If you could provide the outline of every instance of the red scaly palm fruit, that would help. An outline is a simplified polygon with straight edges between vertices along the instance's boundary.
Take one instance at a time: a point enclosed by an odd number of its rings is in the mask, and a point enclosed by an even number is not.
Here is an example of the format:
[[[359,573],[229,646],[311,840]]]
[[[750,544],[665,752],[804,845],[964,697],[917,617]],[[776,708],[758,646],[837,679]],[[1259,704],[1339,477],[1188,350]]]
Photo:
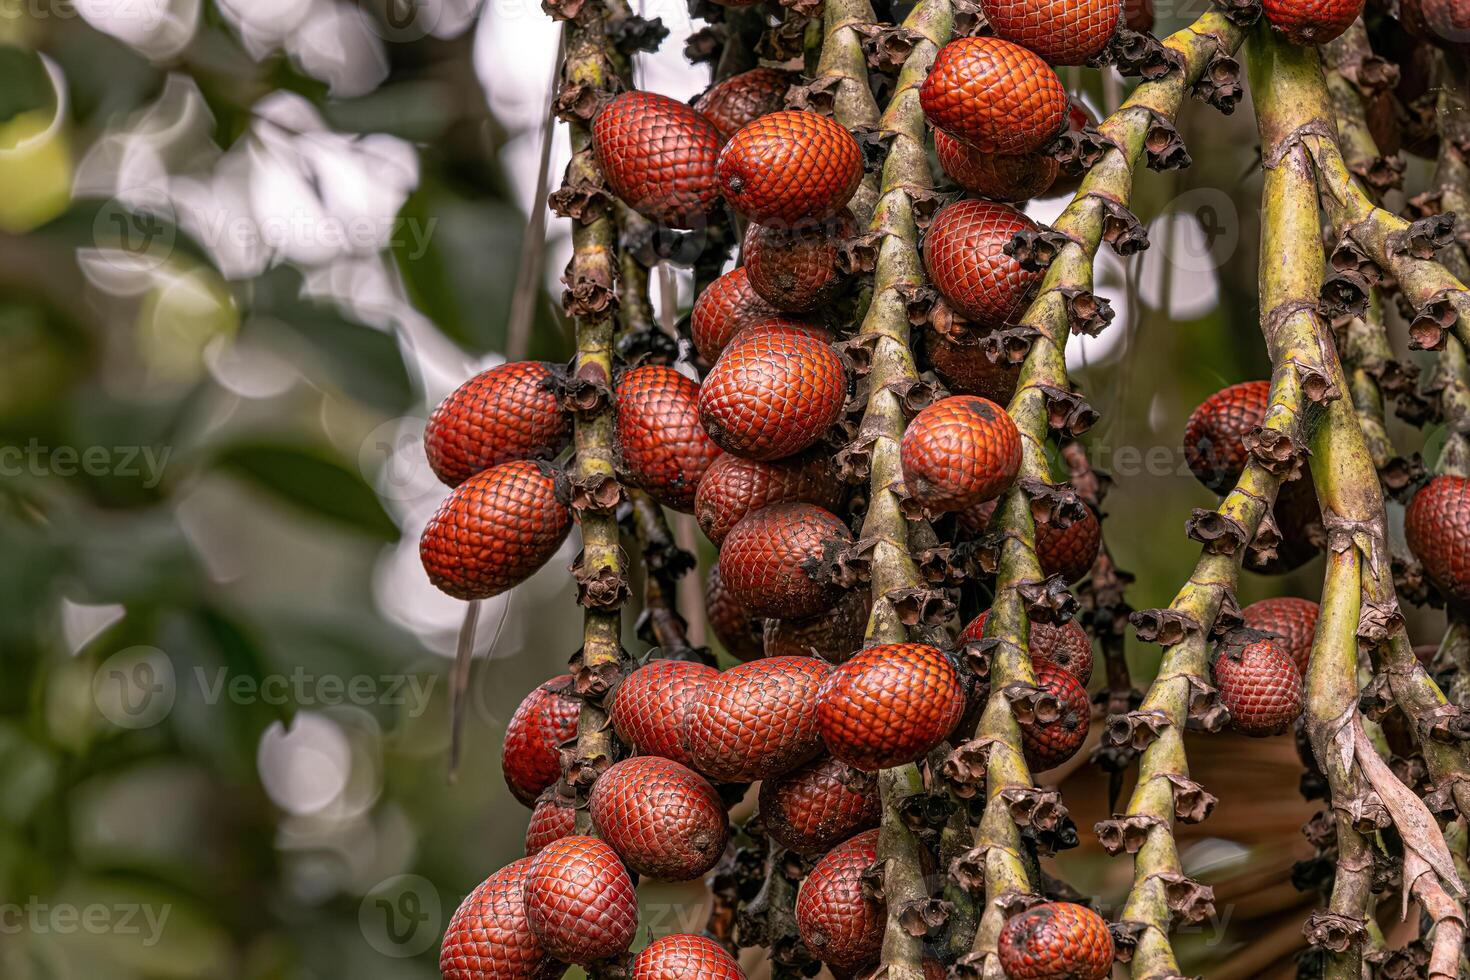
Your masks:
[[[563,477],[544,462],[513,461],[484,470],[459,485],[443,502],[422,533],[419,556],[433,585],[452,597],[468,600],[494,597],[525,580],[556,554],[572,524]]]
[[[812,446],[842,415],[848,383],[842,361],[830,344],[792,327],[764,325],[745,329],[725,350],[702,384],[699,404],[700,418],[713,440],[724,450],[746,458],[769,461],[791,456]]]
[[[831,302],[846,282],[837,265],[841,242],[853,236],[856,228],[851,213],[845,210],[841,214],[826,221],[793,229],[756,224],[750,224],[744,239],[742,255],[751,288],[775,308],[789,313],[809,313]]]
[[[549,953],[566,962],[580,965],[624,954],[634,938],[638,922],[637,898],[629,873],[610,844],[593,836],[573,835],[548,844],[531,862],[525,889],[525,909],[531,930]]]
[[[934,135],[936,155],[943,170],[968,192],[994,201],[1020,202],[1045,194],[1057,176],[1060,166],[1054,158],[1041,154],[1007,155],[987,153],[975,149],[941,130],[936,130]]]
[[[729,837],[727,812],[718,792],[701,776],[677,762],[654,756],[639,756],[617,762],[600,775],[592,786],[589,805],[592,821],[601,837],[606,840],[633,871],[653,878],[684,882],[701,876],[716,864],[722,855]]]
[[[708,467],[721,453],[700,424],[698,410],[699,384],[669,366],[648,364],[625,371],[619,380],[616,392],[616,422],[619,458],[631,484],[645,490],[658,502],[677,511],[692,512],[696,488]]]
[[[1103,50],[1121,22],[1123,0],[981,0],[981,8],[997,36],[1023,46],[1039,55],[1052,65],[1083,65]]]
[[[630,980],[746,980],[746,975],[736,960],[715,941],[705,936],[674,934],[659,938],[651,943],[633,959],[630,969]]]
[[[779,110],[784,106],[786,94],[795,76],[791,73],[769,67],[761,67],[738,74],[716,83],[695,101],[694,107],[713,123],[723,139],[728,140],[742,127],[760,117]]]
[[[1004,253],[1004,248],[1018,232],[1037,229],[1037,225],[1022,212],[1008,205],[966,198],[941,208],[926,233],[923,246],[924,263],[935,286],[954,311],[985,329],[1003,328],[1021,317],[1042,272],[1025,270],[1015,258]]]
[[[1292,43],[1305,46],[1325,44],[1341,36],[1362,13],[1365,0],[1263,0],[1263,13],[1272,27],[1282,32]]]
[[[692,107],[662,95],[638,90],[617,95],[596,114],[591,126],[592,148],[612,192],[632,209],[654,221],[675,228],[697,228],[718,203],[719,190],[714,169],[724,139],[714,125]]]
[[[1086,738],[1090,726],[1091,706],[1086,689],[1070,671],[1047,659],[1032,657],[1032,664],[1038,686],[1057,700],[1058,710],[1056,717],[1038,717],[1021,726],[1023,752],[1031,772],[1042,772],[1056,767],[1067,761],[1080,749]]]
[[[1067,582],[1074,582],[1086,575],[1095,563],[1101,544],[1101,527],[1094,512],[1089,507],[1084,517],[1063,529],[1051,524],[1037,524],[1035,541],[1037,557],[1045,575],[1061,574]],[[986,530],[998,501],[986,501],[961,511],[959,515],[961,528],[969,535],[978,536]]]
[[[759,117],[738,130],[720,152],[717,167],[719,187],[728,202],[741,216],[753,222],[790,228],[807,221],[819,221],[837,214],[847,205],[862,178],[862,151],[853,136],[837,122],[814,112],[782,110]]]
[[[1417,491],[1406,511],[1405,530],[1408,545],[1440,592],[1450,602],[1461,605],[1470,601],[1470,480],[1460,476],[1444,475],[1435,477]]]
[[[821,737],[817,722],[816,697],[823,680],[832,667],[819,659],[800,657],[775,657],[748,662],[725,671],[702,690],[690,709],[685,733],[686,745],[698,771],[719,782],[745,782],[778,776],[815,757],[821,749]]]
[[[1422,24],[1421,35],[1427,40],[1448,50],[1459,52],[1462,57],[1470,50],[1470,4],[1463,0],[1417,0],[1418,15]],[[1408,8],[1415,4],[1405,3],[1401,5],[1401,20],[1408,12]]]
[[[1302,676],[1293,661],[1274,638],[1258,635],[1236,644],[1226,644],[1213,661],[1213,673],[1221,703],[1230,711],[1232,730],[1249,736],[1260,737],[1282,733],[1301,714],[1303,702]]]
[[[1005,975],[1012,980],[1103,980],[1111,975],[1114,957],[1114,946],[1107,924],[1098,914],[1087,907],[1071,903],[1056,902],[1037,905],[1010,918],[1006,923],[998,939],[999,960]]]
[[[1039,150],[1063,129],[1068,109],[1067,92],[1053,70],[1038,54],[1012,42],[992,37],[965,37],[950,42],[940,49],[919,93],[922,110],[931,124],[985,153],[1026,154]]]
[[[552,842],[575,833],[575,808],[553,793],[544,793],[536,803],[526,831],[525,842],[526,857],[532,857]]]
[[[1090,680],[1094,660],[1090,637],[1074,619],[1060,626],[1037,622],[1029,623],[1028,652],[1033,659],[1043,659],[1061,667],[1084,685]],[[983,639],[989,609],[982,612],[963,629],[957,642],[962,644]]]
[[[824,684],[816,707],[824,743],[835,758],[864,771],[875,771],[911,762],[923,756],[950,735],[965,709],[966,695],[956,669],[938,648],[914,642],[877,645],[861,652],[834,670]]]
[[[1153,30],[1155,19],[1152,0],[1125,0],[1124,7],[1125,24],[1129,29],[1142,33],[1148,33]]]
[[[720,578],[718,563],[709,570],[706,584],[705,601],[707,618],[711,629],[720,643],[731,656],[746,661],[763,656],[762,636],[764,624],[762,619],[752,616],[733,596]]]
[[[919,411],[905,432],[901,445],[901,462],[908,491],[915,500],[933,511],[959,511],[1003,493],[1016,478],[1022,457],[1019,430],[1003,408],[985,398],[964,395],[942,399]]]
[[[518,800],[529,807],[535,805],[538,796],[559,779],[561,774],[559,748],[561,744],[576,737],[581,702],[573,696],[572,675],[564,674],[543,683],[524,698],[509,721],[503,742],[502,769],[507,786]]]
[[[529,858],[517,860],[491,875],[468,895],[455,912],[446,930],[441,947],[439,966],[443,980],[539,980],[560,974],[552,971],[557,966],[531,930],[526,914],[524,891],[531,863]]]
[[[558,401],[555,368],[543,362],[525,361],[499,365],[475,376],[446,397],[431,415],[424,434],[425,451],[432,470],[441,481],[453,488],[482,470],[517,459],[549,459],[561,452],[571,438],[571,420]]]
[[[1306,676],[1319,610],[1318,603],[1295,597],[1276,597],[1258,601],[1247,606],[1242,611],[1245,626],[1250,629],[1279,634],[1278,646],[1293,660],[1302,676]]]
[[[886,904],[865,896],[861,881],[862,875],[877,859],[878,830],[868,830],[835,847],[818,861],[799,888],[795,908],[798,931],[804,944],[813,955],[837,971],[854,973],[875,960],[880,953],[886,920]]]
[[[925,346],[930,362],[940,377],[954,393],[980,396],[1002,405],[1008,405],[1014,395],[1020,372],[1020,365],[993,363],[979,344],[963,344],[951,340],[932,328],[925,328]]]
[[[620,682],[610,696],[609,718],[620,740],[634,748],[641,755],[662,757],[690,766],[691,760],[683,745],[683,732],[690,706],[700,690],[718,676],[718,670],[704,664],[686,661],[651,660],[631,673]]]
[[[756,293],[749,283],[747,269],[740,267],[722,275],[703,290],[692,309],[690,323],[691,339],[700,356],[712,366],[726,346],[742,329],[780,316],[779,312]],[[790,325],[796,325],[798,321],[788,321]]]
[[[782,776],[763,781],[759,792],[759,811],[762,828],[778,843],[801,854],[812,855],[821,854],[852,835],[878,825],[881,815],[881,800],[876,777],[828,756],[809,763]]]
[[[731,529],[748,514],[774,503],[802,502],[834,510],[841,504],[846,489],[835,474],[830,457],[818,452],[773,462],[750,460],[726,453],[714,461],[701,479],[695,498],[694,513],[701,529],[718,548]]]
[[[742,519],[726,537],[718,559],[721,581],[738,603],[752,616],[764,618],[798,618],[818,615],[831,609],[841,590],[821,577],[819,567],[833,546],[849,544],[853,540],[844,522],[821,507],[802,503],[780,503],[763,508]]]
[[[1243,437],[1264,421],[1269,401],[1269,381],[1252,381],[1231,385],[1211,395],[1192,412],[1187,422],[1184,435],[1184,449],[1186,461],[1194,475],[1208,488],[1218,494],[1228,493],[1243,472],[1250,458]]]
[[[768,656],[816,656],[835,664],[843,663],[861,648],[872,606],[871,593],[866,589],[858,588],[844,593],[829,613],[803,619],[766,619],[764,637],[765,649]]]

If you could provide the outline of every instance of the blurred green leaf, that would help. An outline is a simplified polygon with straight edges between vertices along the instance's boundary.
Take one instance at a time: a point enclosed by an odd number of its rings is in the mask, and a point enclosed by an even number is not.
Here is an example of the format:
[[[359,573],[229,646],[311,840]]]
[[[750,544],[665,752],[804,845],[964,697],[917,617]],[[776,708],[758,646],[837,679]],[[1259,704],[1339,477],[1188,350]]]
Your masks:
[[[397,541],[400,531],[383,508],[374,492],[355,471],[351,470],[328,449],[302,445],[238,444],[219,451],[215,457],[216,467],[229,471],[301,509],[355,528],[364,533],[388,541]]]
[[[53,105],[55,96],[45,66],[36,52],[8,45],[0,45],[0,122],[8,120],[24,112]]]

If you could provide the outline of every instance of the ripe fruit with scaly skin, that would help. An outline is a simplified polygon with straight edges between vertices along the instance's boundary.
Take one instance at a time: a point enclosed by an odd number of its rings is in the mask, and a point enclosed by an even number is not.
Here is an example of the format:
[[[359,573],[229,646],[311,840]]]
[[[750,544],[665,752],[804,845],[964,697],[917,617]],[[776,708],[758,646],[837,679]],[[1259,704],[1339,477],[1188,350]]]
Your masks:
[[[974,396],[954,396],[939,400],[918,413],[905,431],[901,445],[902,467],[908,491],[917,502],[934,511],[959,511],[1003,493],[1017,477],[1021,459],[1020,432],[1004,409],[990,400]]]
[[[981,0],[981,9],[997,36],[1026,47],[1053,65],[1081,66],[1101,52],[1119,25],[1122,12],[1122,0]]]
[[[1067,119],[1068,103],[1066,91],[1053,69],[1037,54],[1019,45],[994,37],[969,37],[952,40],[941,48],[919,92],[922,109],[929,123],[985,153],[1024,154],[1036,152],[1061,131]]]
[[[549,953],[566,962],[581,965],[624,954],[634,938],[638,922],[637,900],[631,878],[613,848],[605,841],[586,835],[571,835],[547,845],[531,862],[525,888],[525,911],[532,931]]]
[[[711,465],[700,482],[695,498],[694,513],[700,528],[718,548],[731,529],[747,515],[770,504],[791,502],[810,503],[828,510],[836,510],[845,495],[845,488],[834,472],[830,458],[818,453],[772,462],[749,460],[725,453]]]
[[[868,648],[835,669],[824,683],[817,707],[823,740],[833,757],[865,771],[876,771],[914,761],[923,756],[950,735],[965,709],[966,695],[957,670],[937,648],[923,644],[895,643]]]
[[[1293,660],[1302,676],[1306,676],[1319,610],[1318,604],[1309,600],[1293,597],[1276,597],[1258,601],[1245,607],[1242,611],[1245,627],[1252,629],[1279,634],[1278,646]]]
[[[769,461],[791,456],[812,446],[842,415],[848,383],[843,365],[832,345],[791,327],[762,326],[745,329],[723,352],[701,387],[699,407],[701,421],[715,443],[727,451],[746,458]]]
[[[1273,28],[1282,31],[1293,44],[1307,46],[1324,44],[1341,36],[1363,12],[1364,0],[1263,0],[1262,11]]]
[[[805,855],[822,854],[838,843],[861,831],[877,826],[881,816],[881,800],[875,776],[853,768],[827,755],[779,777],[762,781],[759,796],[759,810],[762,828],[779,844]]]
[[[571,512],[566,502],[565,479],[542,462],[514,461],[490,468],[464,481],[447,497],[424,529],[420,542],[420,557],[431,582],[447,595],[466,600],[490,598],[519,584],[545,564],[557,551],[571,529]]]
[[[719,675],[716,669],[701,663],[667,660],[651,660],[624,678],[610,694],[609,718],[619,738],[642,756],[659,756],[688,766],[693,763],[683,745],[683,732],[690,706],[700,690]]]
[[[735,959],[715,941],[705,936],[674,934],[659,938],[651,943],[633,959],[630,969],[630,980],[746,980],[746,976]]]
[[[1033,621],[1029,625],[1028,652],[1033,659],[1043,659],[1063,668],[1085,686],[1091,676],[1094,660],[1090,637],[1074,619],[1060,626]],[[983,639],[988,614],[988,610],[981,613],[964,628],[956,642],[962,644]]]
[[[1004,247],[1020,231],[1035,230],[1038,226],[1022,212],[1005,204],[967,199],[948,204],[935,215],[923,242],[924,263],[936,288],[955,312],[986,329],[999,329],[1015,322],[1023,313],[1042,272],[1024,270],[1017,260],[1004,252]]]
[[[1020,365],[998,364],[991,361],[980,345],[956,343],[932,328],[925,328],[925,348],[930,362],[940,377],[955,394],[977,395],[1002,405],[1008,405],[1014,394],[1020,373]]]
[[[668,97],[649,92],[629,91],[616,96],[597,113],[591,124],[592,148],[612,192],[635,211],[656,222],[673,228],[698,228],[719,202],[715,166],[723,140],[715,125],[691,107]]]
[[[762,657],[763,620],[748,613],[725,586],[719,575],[718,562],[708,572],[705,595],[706,612],[710,627],[725,650],[738,659],[747,661]]]
[[[1261,737],[1282,733],[1301,714],[1303,699],[1302,677],[1295,664],[1275,639],[1261,636],[1241,643],[1226,645],[1214,659],[1213,672],[1221,703],[1230,711],[1232,729],[1247,736]]]
[[[784,106],[786,94],[795,76],[791,73],[768,67],[761,67],[735,75],[716,83],[695,101],[694,108],[706,116],[726,141],[742,127],[760,117],[779,110]]]
[[[843,521],[824,509],[805,503],[780,503],[763,508],[742,519],[726,537],[719,555],[720,578],[734,599],[752,616],[767,618],[798,618],[817,615],[831,609],[839,593],[838,588],[820,577],[820,564],[834,545],[851,544],[851,535]]]
[[[795,906],[797,925],[802,941],[813,954],[836,971],[855,972],[873,961],[880,954],[886,919],[886,905],[864,895],[861,880],[863,874],[877,859],[878,830],[868,830],[835,847],[819,860],[800,886]]]
[[[846,282],[837,267],[840,243],[854,234],[855,225],[850,212],[844,211],[840,215],[820,224],[790,229],[753,224],[747,229],[741,254],[751,287],[759,296],[778,309],[790,313],[809,313],[830,302]]]
[[[768,656],[816,656],[835,664],[842,664],[861,648],[871,610],[871,594],[867,589],[857,588],[844,593],[830,612],[803,619],[788,619],[772,618],[765,621],[764,644]]]
[[[847,205],[862,178],[862,151],[853,136],[836,121],[813,112],[783,110],[764,115],[740,128],[720,152],[717,167],[719,188],[733,208],[748,221],[791,228],[805,221],[818,221],[835,215]]]
[[[1047,575],[1060,574],[1068,583],[1077,581],[1090,571],[1097,558],[1101,544],[1101,527],[1094,512],[1088,507],[1084,518],[1074,522],[1066,528],[1060,528],[1052,524],[1037,524],[1035,531],[1036,552],[1043,573]],[[960,526],[968,535],[978,536],[984,533],[993,515],[997,501],[987,501],[960,512]]]
[[[698,410],[699,384],[668,366],[648,364],[623,372],[616,389],[616,423],[619,458],[628,475],[628,482],[648,492],[657,502],[677,511],[692,512],[696,489],[706,470],[721,453],[700,424]]]
[[[729,831],[725,807],[717,791],[701,776],[677,762],[655,756],[639,756],[617,762],[599,776],[592,786],[589,805],[594,827],[634,872],[663,880],[684,881],[700,877],[717,863],[728,841]]]
[[[543,794],[535,805],[525,836],[526,857],[534,856],[552,842],[575,833],[575,808],[552,794]]]
[[[1435,477],[1417,491],[1405,513],[1405,533],[1410,549],[1422,564],[1427,575],[1446,599],[1455,604],[1470,603],[1470,480],[1459,476],[1444,475]]]
[[[555,369],[547,363],[526,361],[503,364],[474,376],[443,400],[431,416],[424,433],[424,447],[431,469],[444,484],[455,487],[482,470],[517,459],[550,459],[562,451],[571,439],[571,420],[558,401]]]
[[[528,806],[534,806],[539,795],[559,779],[561,774],[559,748],[561,744],[576,737],[581,702],[572,695],[573,687],[571,674],[564,674],[553,678],[537,687],[524,698],[508,723],[503,744],[502,769],[507,785],[518,800]]]
[[[1087,907],[1071,903],[1055,902],[1037,905],[1013,916],[1005,923],[998,940],[998,953],[1001,966],[1009,980],[1103,980],[1111,975],[1114,957],[1114,945],[1106,922],[1098,914]]]
[[[1055,158],[1041,154],[1007,155],[979,151],[941,130],[934,133],[936,155],[943,170],[968,192],[990,200],[1006,202],[1021,202],[1044,194],[1052,185],[1059,171],[1059,165]]]
[[[1080,749],[1086,738],[1090,724],[1091,708],[1086,689],[1067,669],[1047,659],[1032,657],[1032,664],[1038,686],[1057,700],[1058,712],[1057,717],[1038,717],[1020,726],[1024,753],[1028,766],[1033,773],[1047,771],[1067,761]]]
[[[469,894],[454,913],[446,930],[441,947],[439,966],[443,980],[543,980],[561,975],[565,965],[555,962],[532,932],[526,914],[524,891],[531,863],[531,859],[519,859],[492,874]]]
[[[700,356],[709,364],[713,365],[726,345],[743,329],[780,316],[779,312],[757,294],[750,284],[747,271],[740,267],[721,276],[706,287],[695,302],[690,319],[691,339]],[[795,327],[799,321],[784,321]]]
[[[745,782],[778,776],[815,757],[821,749],[815,698],[832,666],[812,657],[773,657],[745,663],[725,671],[702,690],[691,707],[686,726],[685,743],[698,771],[718,782]]]

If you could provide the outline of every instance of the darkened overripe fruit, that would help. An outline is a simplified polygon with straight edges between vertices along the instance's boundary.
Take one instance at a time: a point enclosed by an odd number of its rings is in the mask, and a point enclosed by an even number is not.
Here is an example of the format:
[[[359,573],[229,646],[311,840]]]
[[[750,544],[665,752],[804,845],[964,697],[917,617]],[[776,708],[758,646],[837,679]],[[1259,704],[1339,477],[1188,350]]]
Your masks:
[[[954,393],[980,396],[1002,405],[1008,405],[1014,394],[1020,372],[1020,365],[993,363],[979,343],[967,344],[957,343],[930,328],[925,330],[925,345],[929,360],[940,377]]]
[[[1020,726],[1025,757],[1031,772],[1043,772],[1060,765],[1075,755],[1086,739],[1090,723],[1091,707],[1085,687],[1068,670],[1049,660],[1033,657],[1032,664],[1038,686],[1056,701],[1054,710],[1049,706],[1038,711],[1035,718]]]
[[[730,836],[725,807],[718,793],[703,777],[677,762],[655,756],[638,756],[615,763],[598,777],[591,790],[590,811],[594,827],[634,872],[659,879],[681,881],[700,877],[717,863]]]
[[[581,702],[573,696],[571,675],[560,675],[540,685],[523,699],[507,725],[503,748],[502,768],[507,785],[519,801],[528,806],[534,805],[538,796],[561,776],[559,746],[576,735]]]
[[[818,861],[800,887],[795,908],[798,930],[803,942],[815,956],[836,970],[853,973],[874,961],[879,956],[886,919],[886,905],[864,895],[861,876],[877,859],[878,830],[869,830],[837,846]]]
[[[853,235],[856,228],[849,211],[826,221],[793,229],[755,224],[750,225],[745,236],[742,253],[751,288],[772,306],[787,313],[811,313],[834,299],[846,281],[837,267],[840,243]]]
[[[1093,655],[1090,637],[1075,619],[1059,626],[1035,621],[1029,624],[1028,652],[1033,657],[1047,660],[1060,666],[1084,685],[1090,680],[1093,666]],[[957,641],[961,644],[982,639],[989,610],[981,613],[964,628]]]
[[[701,479],[695,498],[694,512],[701,529],[718,548],[731,530],[745,516],[770,504],[792,502],[809,503],[834,511],[841,503],[846,488],[836,476],[830,458],[823,454],[813,453],[772,462],[750,460],[726,453],[714,461]]]
[[[619,458],[631,484],[643,489],[663,505],[679,511],[692,512],[696,488],[708,467],[721,453],[700,424],[698,410],[699,384],[670,367],[650,364],[627,370],[618,381],[616,392],[616,415]]]
[[[762,828],[781,845],[803,854],[821,854],[854,834],[878,825],[881,812],[881,801],[875,776],[853,768],[828,755],[782,775],[762,782],[759,797],[759,810]]]
[[[719,202],[715,166],[723,140],[713,123],[685,103],[654,93],[630,90],[615,97],[595,115],[592,124],[592,144],[598,162],[613,193],[635,211],[659,223],[676,228],[698,228]]]
[[[720,190],[734,209],[751,222],[789,228],[806,221],[817,221],[833,216],[846,206],[862,177],[862,152],[852,134],[837,122],[814,112],[783,110],[759,117],[735,132],[718,156],[717,172]]]
[[[1020,211],[1006,204],[967,199],[948,204],[938,212],[927,232],[923,248],[924,262],[934,285],[954,311],[985,329],[999,328],[1018,322],[1042,273],[1027,270],[1003,250],[1018,232],[1036,229],[1036,224]]]
[[[1114,945],[1106,922],[1091,909],[1073,903],[1053,902],[1037,905],[1010,918],[1002,929],[998,942],[1000,964],[1008,980],[1104,980],[1111,975],[1114,957]]]
[[[704,664],[686,661],[652,660],[631,673],[619,683],[610,696],[610,720],[620,740],[641,755],[660,756],[689,766],[691,761],[683,744],[683,732],[690,706],[701,689],[719,675],[717,670]]]
[[[766,619],[764,641],[767,654],[771,656],[792,655],[817,656],[837,665],[847,660],[862,646],[872,605],[870,592],[862,587],[843,593],[832,610],[816,616],[800,619]]]
[[[916,761],[949,736],[963,713],[967,699],[957,670],[936,647],[912,643],[896,643],[868,648],[835,669],[824,683],[818,704],[818,716],[824,743],[834,757],[864,771],[874,771]]]
[[[711,629],[727,652],[741,660],[751,660],[762,656],[763,619],[749,614],[725,586],[720,577],[718,562],[709,571],[706,583],[705,597],[706,613]]]
[[[934,511],[958,511],[1000,495],[1013,483],[1021,463],[1021,444],[1019,431],[1003,407],[979,396],[951,396],[922,409],[909,425],[901,443],[902,466],[908,491],[915,500]]]
[[[531,864],[531,859],[519,859],[494,873],[469,894],[455,912],[446,930],[441,947],[439,966],[443,980],[543,980],[561,974],[554,971],[557,966],[531,930],[526,914],[524,889]]]
[[[1241,611],[1247,628],[1279,634],[1278,645],[1296,664],[1300,673],[1306,677],[1319,609],[1317,603],[1296,597],[1276,597],[1258,601],[1247,606]]]
[[[832,513],[811,504],[783,503],[769,506],[744,517],[726,536],[718,558],[722,585],[747,612],[761,618],[797,618],[817,615],[831,609],[840,591],[823,576],[823,565],[833,550],[852,541],[846,525]]]
[[[1019,45],[994,37],[965,37],[950,42],[941,48],[920,90],[921,107],[931,124],[985,153],[1023,154],[1036,152],[1063,129],[1068,107],[1067,93],[1054,71],[1035,53]]]
[[[702,690],[690,710],[686,728],[686,745],[698,771],[719,782],[745,782],[778,776],[815,757],[822,748],[815,701],[822,682],[833,667],[823,661],[804,657],[775,657],[752,661],[725,671]]]
[[[1014,155],[988,153],[977,150],[940,129],[934,133],[936,155],[942,169],[968,192],[989,200],[1007,202],[1021,202],[1045,194],[1057,176],[1059,165],[1053,157],[1037,153]]]
[[[517,459],[548,459],[557,455],[569,442],[572,430],[570,417],[562,410],[556,390],[556,376],[551,364],[528,361],[507,363],[488,370],[467,381],[441,402],[430,418],[425,431],[424,446],[430,466],[442,482],[454,487],[482,470]]]
[[[715,84],[695,101],[694,108],[706,116],[720,132],[722,139],[727,140],[742,127],[760,117],[783,108],[786,93],[796,76],[789,72],[767,67],[761,67],[737,74]]]
[[[532,859],[525,887],[525,910],[532,931],[549,953],[566,962],[581,965],[625,953],[635,936],[638,922],[638,909],[634,887],[626,868],[608,843],[592,836],[572,835],[549,844]]]

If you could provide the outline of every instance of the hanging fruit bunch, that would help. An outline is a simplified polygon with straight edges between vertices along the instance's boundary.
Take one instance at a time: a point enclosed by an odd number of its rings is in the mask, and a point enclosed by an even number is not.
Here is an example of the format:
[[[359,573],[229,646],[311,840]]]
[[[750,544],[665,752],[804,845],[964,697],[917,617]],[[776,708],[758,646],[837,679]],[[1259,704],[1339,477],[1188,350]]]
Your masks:
[[[1325,898],[1289,949],[1309,976],[1462,976],[1470,747],[1470,442],[1470,239],[1448,209],[1470,205],[1466,16],[1452,1],[1404,0],[1396,15],[1352,0],[1229,0],[1160,41],[1151,4],[1106,0],[917,0],[898,24],[879,20],[868,0],[693,5],[709,21],[687,49],[715,67],[711,87],[690,104],[632,87],[634,61],[667,33],[617,0],[547,0],[565,35],[555,111],[569,128],[574,157],[550,205],[571,224],[574,250],[563,299],[578,348],[570,365],[502,364],[465,383],[436,410],[425,437],[430,464],[452,491],[422,534],[423,565],[435,586],[472,604],[515,587],[551,559],[576,527],[583,647],[519,705],[501,746],[505,782],[530,812],[524,857],[493,873],[459,906],[442,942],[441,973],[452,980],[560,977],[570,968],[637,980],[805,976],[1051,980],[1182,977],[1177,931],[1215,914],[1211,885],[1191,878],[1175,830],[1208,818],[1217,798],[1190,775],[1188,747],[1234,737],[1238,753],[1296,737],[1304,793],[1324,806],[1304,830],[1317,853],[1292,878]],[[1136,171],[1189,165],[1176,122],[1192,95],[1229,114],[1242,98],[1244,45],[1263,153],[1261,333],[1271,376],[1226,384],[1177,425],[1187,467],[1219,502],[1179,518],[1199,557],[1169,607],[1132,611],[1106,535],[1103,475],[1090,466],[1087,437],[1098,416],[1067,372],[1068,336],[1108,330],[1114,311],[1094,289],[1094,261],[1104,241],[1125,259],[1150,245],[1129,205]],[[695,934],[639,928],[641,881],[708,881],[713,911]],[[675,585],[700,563],[673,544],[668,513],[688,515],[709,541],[702,616],[728,659],[691,644]],[[1073,889],[1050,859],[1083,841],[1133,865],[1127,895],[1109,908]],[[1379,206],[1407,137],[1437,154],[1434,184],[1402,217]],[[662,262],[692,266],[696,291],[688,317],[672,329],[651,315],[648,269]],[[1320,600],[1284,595],[1239,606],[1241,576],[1278,576],[1317,561],[1324,572]],[[1445,426],[1434,472],[1394,451],[1383,412],[1391,402],[1408,421]],[[1079,829],[1059,791],[1093,764],[1109,774],[1109,818]],[[1447,605],[1450,629],[1428,669],[1415,654],[1398,600]],[[1057,67],[1086,66],[1125,81],[1126,97],[1096,124]],[[1389,347],[1388,312],[1437,360],[1423,387]],[[1124,653],[1129,625],[1151,665],[1146,690],[1135,690]],[[623,606],[641,604],[642,658],[624,649]],[[1051,194],[1064,205],[1049,227],[1026,213],[1027,201]],[[644,594],[632,596],[629,551],[644,563]],[[1419,919],[1387,936],[1395,912],[1412,902]],[[1390,56],[1429,74],[1416,90]],[[1428,140],[1416,108],[1438,98]]]

